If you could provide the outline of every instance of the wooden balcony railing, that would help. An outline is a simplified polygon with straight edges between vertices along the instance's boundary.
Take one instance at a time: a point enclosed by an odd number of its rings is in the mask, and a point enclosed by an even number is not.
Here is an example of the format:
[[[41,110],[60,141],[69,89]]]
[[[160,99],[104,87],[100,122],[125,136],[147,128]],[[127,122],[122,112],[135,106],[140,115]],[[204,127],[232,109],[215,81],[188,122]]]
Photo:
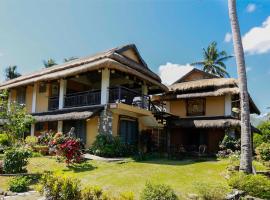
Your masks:
[[[77,93],[67,94],[65,97],[64,107],[66,108],[83,106],[96,105],[100,104],[101,98],[101,92],[100,90],[96,90],[94,91],[79,92]]]

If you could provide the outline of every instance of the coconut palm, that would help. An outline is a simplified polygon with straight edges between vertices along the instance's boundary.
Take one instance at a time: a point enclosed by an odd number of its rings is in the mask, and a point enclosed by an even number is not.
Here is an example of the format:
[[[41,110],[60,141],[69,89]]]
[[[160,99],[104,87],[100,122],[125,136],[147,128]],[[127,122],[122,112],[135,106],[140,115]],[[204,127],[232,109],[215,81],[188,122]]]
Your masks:
[[[8,66],[5,70],[5,72],[6,80],[10,80],[18,77],[22,75],[21,74],[17,72],[17,67],[16,65],[10,66],[12,65]]]
[[[246,173],[252,173],[252,155],[251,134],[250,117],[249,100],[249,96],[247,86],[247,80],[245,62],[244,54],[241,37],[239,24],[237,15],[236,6],[236,0],[228,0],[229,16],[231,25],[233,40],[234,50],[238,72],[238,78],[240,93],[241,117],[241,151],[240,166],[240,170]]]
[[[46,69],[47,68],[51,67],[58,64],[56,62],[54,59],[50,58],[47,60],[43,60],[43,63]]]
[[[64,62],[68,62],[73,60],[78,59],[78,57],[72,56],[73,57],[65,58],[64,57]]]
[[[198,66],[202,67],[202,70],[208,73],[221,77],[229,77],[229,75],[227,71],[226,70],[226,66],[224,62],[233,56],[228,55],[225,51],[223,51],[219,52],[217,48],[217,44],[216,42],[212,42],[207,48],[208,49],[203,48],[203,61],[196,62],[191,64],[191,65]]]

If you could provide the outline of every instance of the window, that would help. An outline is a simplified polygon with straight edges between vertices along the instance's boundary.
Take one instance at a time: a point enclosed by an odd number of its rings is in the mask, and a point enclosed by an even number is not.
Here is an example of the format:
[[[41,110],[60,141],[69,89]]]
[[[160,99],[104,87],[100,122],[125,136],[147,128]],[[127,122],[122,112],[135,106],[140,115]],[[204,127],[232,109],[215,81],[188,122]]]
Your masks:
[[[48,86],[44,83],[40,83],[39,86],[39,93],[45,93],[46,91],[46,86]]]
[[[205,115],[205,99],[203,98],[198,98],[194,99],[188,99],[187,102],[187,116],[200,116]]]
[[[20,104],[25,104],[26,94],[26,88],[25,87],[21,87],[17,89],[17,103]]]
[[[138,124],[137,120],[132,118],[120,117],[120,122],[119,133],[121,141],[126,144],[137,144],[138,140]]]

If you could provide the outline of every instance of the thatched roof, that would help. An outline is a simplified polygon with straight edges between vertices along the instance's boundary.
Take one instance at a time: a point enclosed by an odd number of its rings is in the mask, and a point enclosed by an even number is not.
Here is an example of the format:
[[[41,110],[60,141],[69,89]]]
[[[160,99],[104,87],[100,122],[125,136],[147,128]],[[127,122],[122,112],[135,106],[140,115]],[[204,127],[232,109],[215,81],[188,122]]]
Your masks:
[[[114,69],[134,75],[139,77],[146,81],[158,86],[160,88],[165,91],[168,91],[167,87],[162,84],[160,77],[150,70],[139,54],[137,49],[134,44],[130,44],[122,47],[111,49],[107,51],[95,55],[73,60],[59,65],[53,66],[49,68],[45,68],[37,72],[32,73],[28,75],[24,75],[12,80],[4,82],[0,85],[0,89],[6,89],[29,84],[40,81],[49,81],[76,75],[84,72],[96,70],[104,68]],[[128,49],[132,50],[139,56],[140,63],[132,60],[121,54],[121,52]]]
[[[179,99],[192,98],[199,97],[216,96],[221,96],[226,94],[230,94],[234,95],[235,94],[239,94],[239,88],[235,87],[233,88],[221,88],[214,91],[206,92],[189,93],[185,94],[180,94],[176,95],[176,98]]]
[[[95,112],[88,111],[84,111],[82,112],[73,112],[61,114],[50,115],[34,116],[35,121],[38,122],[43,122],[56,121],[73,120],[81,120],[90,118],[94,113]]]
[[[233,78],[213,78],[209,79],[202,79],[193,81],[177,83],[172,85],[168,86],[170,92],[178,92],[178,91],[182,92],[182,93],[187,91],[189,92],[193,90],[198,90],[215,88],[230,87],[237,87],[237,80]]]

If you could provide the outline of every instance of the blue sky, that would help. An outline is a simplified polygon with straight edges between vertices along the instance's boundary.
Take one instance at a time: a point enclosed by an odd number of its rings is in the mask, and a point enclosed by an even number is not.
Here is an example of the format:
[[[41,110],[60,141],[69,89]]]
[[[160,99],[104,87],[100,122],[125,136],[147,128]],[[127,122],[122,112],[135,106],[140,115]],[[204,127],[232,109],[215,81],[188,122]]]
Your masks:
[[[175,64],[179,67],[201,59],[202,55],[202,48],[207,46],[212,41],[217,41],[219,49],[226,50],[229,54],[233,54],[233,48],[230,36],[230,27],[226,0],[180,0],[176,1],[168,0],[159,1],[147,0],[132,1],[128,0],[95,1],[79,0],[75,1],[69,0],[56,0],[52,1],[42,0],[28,0],[22,1],[0,0],[0,62],[1,82],[4,78],[4,68],[9,65],[18,65],[20,72],[24,74],[43,68],[42,59],[53,58],[60,64],[65,57],[88,55],[114,47],[129,43],[135,43],[143,57],[153,71],[159,74],[159,66]],[[239,0],[238,5],[238,12],[246,53],[246,64],[248,68],[249,89],[251,94],[263,113],[269,111],[265,108],[270,105],[270,94],[269,90],[270,76],[270,17],[270,1],[266,0],[257,1]],[[236,66],[233,58],[231,61],[227,62],[228,70],[232,77],[236,77]],[[227,32],[226,42],[225,36]]]

